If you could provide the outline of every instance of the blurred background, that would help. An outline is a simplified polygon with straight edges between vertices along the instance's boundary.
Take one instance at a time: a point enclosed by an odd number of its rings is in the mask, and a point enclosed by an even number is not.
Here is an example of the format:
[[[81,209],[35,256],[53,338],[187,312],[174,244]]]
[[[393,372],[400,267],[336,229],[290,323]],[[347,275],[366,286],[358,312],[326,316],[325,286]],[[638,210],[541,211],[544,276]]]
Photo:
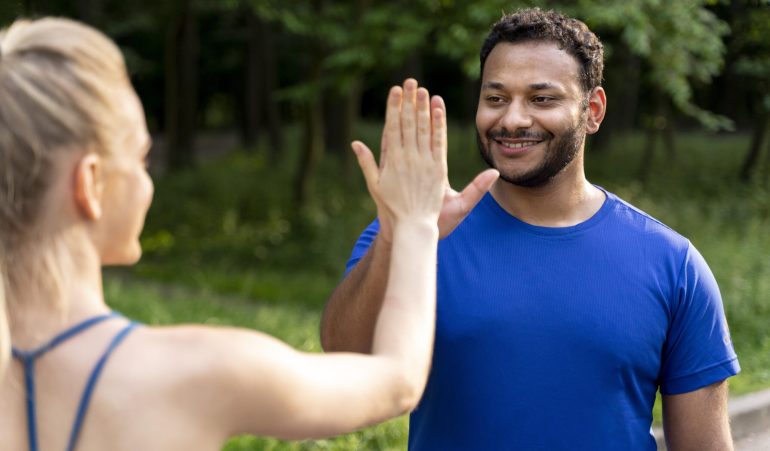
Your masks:
[[[620,195],[688,237],[705,256],[719,282],[743,373],[730,382],[734,395],[770,386],[770,178],[770,4],[769,0],[615,0],[537,1],[461,0],[133,0],[0,0],[0,27],[19,17],[67,16],[92,24],[112,37],[123,50],[133,82],[143,102],[154,141],[150,167],[158,190],[143,233],[144,260],[133,268],[108,269],[105,281],[108,300],[117,310],[149,324],[168,324],[193,321],[255,328],[275,335],[306,351],[319,351],[318,324],[325,300],[338,281],[354,241],[375,214],[348,143],[359,138],[377,148],[387,89],[410,76],[446,100],[450,122],[450,179],[459,190],[483,167],[476,148],[473,122],[478,93],[478,50],[487,30],[502,14],[528,5],[557,9],[583,20],[605,42],[608,112],[599,134],[589,138],[586,160],[589,179]],[[249,437],[233,439],[225,450],[405,449],[408,423],[404,418],[337,439],[295,443]]]

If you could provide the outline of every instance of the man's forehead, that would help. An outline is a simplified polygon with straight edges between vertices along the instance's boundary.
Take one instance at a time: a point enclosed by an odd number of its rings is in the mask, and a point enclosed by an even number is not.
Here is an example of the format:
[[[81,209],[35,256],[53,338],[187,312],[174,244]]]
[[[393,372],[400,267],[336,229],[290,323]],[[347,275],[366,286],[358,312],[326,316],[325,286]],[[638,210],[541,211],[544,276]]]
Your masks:
[[[545,89],[574,82],[579,82],[580,74],[580,67],[577,58],[560,48],[556,43],[549,41],[524,41],[515,43],[503,42],[499,43],[493,48],[485,62],[482,78],[482,88],[491,87],[490,83],[505,83],[506,79],[510,80],[514,76],[529,79],[526,83],[534,89]]]
[[[579,60],[556,42],[549,40],[525,40],[512,42],[502,41],[494,46],[487,57],[487,61],[495,55],[503,52],[510,57],[515,54],[515,55],[532,57],[534,55],[546,59],[560,59],[572,61],[575,65],[579,65]]]

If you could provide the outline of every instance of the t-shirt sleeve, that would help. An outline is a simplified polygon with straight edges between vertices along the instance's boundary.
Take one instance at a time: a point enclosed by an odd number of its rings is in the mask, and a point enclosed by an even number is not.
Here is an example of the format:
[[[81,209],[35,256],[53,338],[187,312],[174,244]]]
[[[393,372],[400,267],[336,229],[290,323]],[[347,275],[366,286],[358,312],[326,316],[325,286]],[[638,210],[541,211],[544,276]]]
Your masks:
[[[693,246],[689,245],[680,273],[673,300],[672,315],[668,336],[664,345],[660,381],[660,390],[662,394],[679,394],[693,391],[735,375],[740,371],[736,353],[733,348],[724,312],[722,300],[715,278],[702,256]]]
[[[359,237],[346,264],[345,277],[353,268],[366,253],[376,237],[379,231],[379,222],[376,218],[362,233]]]

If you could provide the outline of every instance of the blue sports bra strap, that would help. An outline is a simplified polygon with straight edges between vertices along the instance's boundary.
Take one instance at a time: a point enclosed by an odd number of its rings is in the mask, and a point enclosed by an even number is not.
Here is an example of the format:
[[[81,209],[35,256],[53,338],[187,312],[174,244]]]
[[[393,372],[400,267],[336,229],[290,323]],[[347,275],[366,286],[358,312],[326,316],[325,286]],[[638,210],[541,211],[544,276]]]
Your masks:
[[[108,346],[94,367],[88,380],[80,401],[68,444],[67,451],[73,451],[78,439],[80,431],[93,391],[107,360],[115,349],[123,340],[138,324],[134,322],[131,322],[118,332]]]
[[[30,451],[37,451],[38,447],[37,443],[36,422],[35,402],[34,365],[34,359],[28,355],[13,348],[13,356],[20,360],[24,368],[24,372],[26,393],[27,415],[28,435],[28,439]]]
[[[62,342],[70,338],[80,332],[100,322],[115,316],[120,316],[115,312],[106,313],[86,320],[60,333],[47,343],[37,348],[30,351],[25,351],[12,347],[12,353],[23,365],[25,377],[25,381],[27,412],[28,438],[30,451],[38,451],[36,424],[35,383],[35,360]]]
[[[15,348],[13,349],[14,355],[23,360],[27,358],[34,360],[68,339],[86,329],[112,317],[120,316],[120,314],[116,312],[110,312],[90,318],[62,332],[57,335],[47,343],[37,348],[30,351],[22,351]]]

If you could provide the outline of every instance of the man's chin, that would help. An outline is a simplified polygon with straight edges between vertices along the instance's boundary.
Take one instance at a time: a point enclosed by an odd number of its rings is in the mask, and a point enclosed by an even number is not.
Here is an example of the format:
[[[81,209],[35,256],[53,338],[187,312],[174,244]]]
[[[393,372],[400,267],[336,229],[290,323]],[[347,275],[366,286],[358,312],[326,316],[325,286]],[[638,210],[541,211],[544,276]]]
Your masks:
[[[539,188],[549,184],[557,174],[549,174],[541,167],[528,171],[516,171],[501,169],[498,164],[493,167],[500,172],[500,180],[506,183],[523,188]]]

